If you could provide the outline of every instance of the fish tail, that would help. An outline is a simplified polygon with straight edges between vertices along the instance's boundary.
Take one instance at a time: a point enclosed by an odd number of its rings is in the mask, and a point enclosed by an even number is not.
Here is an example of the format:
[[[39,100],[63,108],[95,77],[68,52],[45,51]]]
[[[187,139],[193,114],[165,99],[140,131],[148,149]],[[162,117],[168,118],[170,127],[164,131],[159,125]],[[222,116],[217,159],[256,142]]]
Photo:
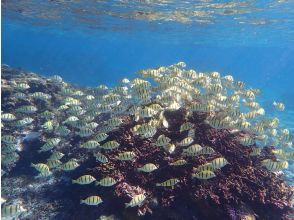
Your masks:
[[[34,167],[36,165],[33,163],[31,163],[31,167]]]
[[[76,183],[76,180],[72,180],[72,184]]]
[[[125,203],[125,208],[128,208],[129,207],[129,203]]]
[[[83,204],[84,202],[84,200],[80,200],[80,204]]]

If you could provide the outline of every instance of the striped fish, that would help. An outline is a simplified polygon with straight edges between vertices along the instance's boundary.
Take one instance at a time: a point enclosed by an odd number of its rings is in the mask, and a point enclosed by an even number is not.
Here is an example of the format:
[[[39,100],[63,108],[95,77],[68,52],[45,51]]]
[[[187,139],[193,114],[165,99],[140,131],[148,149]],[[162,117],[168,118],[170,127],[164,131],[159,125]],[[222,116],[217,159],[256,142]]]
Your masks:
[[[32,168],[33,167],[38,171],[42,173],[45,173],[50,171],[50,170],[47,164],[41,163],[35,164],[31,163]]]
[[[260,155],[261,152],[261,148],[253,148],[251,154],[250,152],[250,156],[256,156]]]
[[[219,157],[214,159],[210,162],[214,170],[215,169],[219,169],[227,165],[228,164],[229,164],[227,160],[226,159],[222,157]]]
[[[94,155],[96,159],[96,161],[98,161],[102,163],[108,163],[108,158],[104,155],[98,152],[98,153]]]
[[[84,112],[83,108],[80,106],[71,106],[67,111],[68,114],[77,116],[83,114]]]
[[[192,129],[194,125],[190,122],[187,122],[183,123],[180,127],[180,132],[181,132]]]
[[[64,103],[66,105],[71,105],[69,106],[77,105],[81,105],[81,104],[80,100],[70,97],[66,97],[68,98],[65,98]]]
[[[134,152],[130,151],[125,151],[127,152],[119,153],[119,154],[116,158],[119,160],[126,161],[133,160],[136,155]]]
[[[13,205],[14,204],[10,205],[5,205],[5,206],[1,208],[1,216],[4,218],[14,218],[18,216],[20,214],[27,211],[28,210],[24,209],[20,204]]]
[[[22,106],[16,109],[15,111],[21,113],[31,114],[36,112],[37,110],[38,109],[34,106],[30,105],[24,105],[26,106]]]
[[[109,135],[105,133],[101,133],[103,132],[99,133],[93,138],[98,142],[101,142],[105,140],[106,140]]]
[[[183,159],[179,159],[181,160],[178,160],[169,164],[169,165],[174,166],[181,166],[187,164],[187,161]]]
[[[52,168],[56,168],[60,166],[61,164],[62,166],[62,162],[59,160],[48,160],[46,164],[50,169]]]
[[[96,180],[93,176],[89,175],[84,175],[75,180],[72,180],[73,185],[74,183],[82,185],[90,184]]]
[[[94,120],[95,116],[88,114],[84,115],[83,116],[83,120],[88,123],[89,123]],[[88,129],[88,124],[87,127]]]
[[[16,84],[16,88],[20,90],[25,90],[30,88],[29,84],[28,84],[24,82],[20,82]]]
[[[247,130],[251,128],[251,123],[244,120],[239,121],[236,125],[236,128],[240,130]]]
[[[35,120],[29,117],[25,117],[27,118],[24,118],[20,120],[16,121],[14,125],[17,127],[22,127],[26,126],[30,124]]]
[[[202,171],[198,173],[194,174],[192,174],[192,178],[195,178],[205,180],[210,179],[216,177],[216,174],[215,176],[214,172],[207,170],[203,171]]]
[[[226,125],[225,121],[219,119],[215,117],[211,118],[213,119],[207,120],[206,120],[210,126],[211,126],[216,129],[221,129],[226,127]]]
[[[18,146],[14,144],[5,144],[7,145],[2,145],[1,150],[2,153],[10,153],[15,151],[18,150]]]
[[[58,138],[50,138],[52,139],[48,139],[46,143],[42,146],[40,150],[38,151],[39,153],[48,151],[52,149],[57,146],[60,142],[61,140]]]
[[[140,195],[135,195],[129,203],[125,203],[125,207],[127,208],[130,207],[141,206],[144,201],[146,198],[147,197],[143,194],[138,194]]]
[[[145,172],[149,173],[154,171],[159,168],[154,164],[152,163],[148,163],[146,164],[142,167],[137,169],[139,171]]]
[[[277,172],[282,170],[286,168],[288,168],[288,162],[286,161],[273,161],[269,159],[266,159],[261,162],[263,166],[264,166],[269,170],[273,172]]]
[[[61,159],[64,155],[62,152],[54,151],[53,151],[49,158],[46,160],[57,160]]]
[[[96,129],[94,128],[98,127],[98,123],[94,122],[90,122],[92,123],[88,123],[87,126],[87,127],[91,129]]]
[[[17,93],[15,93],[14,96],[15,98],[20,99],[26,100],[27,97],[26,94],[19,92]]]
[[[173,187],[178,183],[180,182],[179,179],[175,178],[170,178],[172,179],[169,179],[161,183],[157,183],[156,186],[169,187]]]
[[[138,128],[136,133],[137,133],[143,137],[145,138],[149,138],[154,136],[157,130],[156,127],[154,127],[148,124],[144,124],[142,125]]]
[[[183,149],[183,154],[186,155],[191,156],[195,155],[200,152],[203,148],[199,145],[197,144],[193,144],[195,145],[192,145],[185,149]]]
[[[171,140],[171,139],[167,137],[163,134],[158,137],[156,142],[154,143],[158,146],[166,146]]]
[[[10,135],[4,135],[1,137],[1,141],[8,144],[12,144],[17,142],[16,138],[14,136]]]
[[[44,172],[40,172],[36,177],[35,175],[36,180],[38,178],[43,178],[46,177],[44,178],[51,176],[52,174],[52,172],[50,171],[46,171]]]
[[[98,205],[103,202],[101,198],[98,196],[92,196],[88,197],[85,199],[80,200],[80,204],[93,205]]]
[[[37,99],[40,99],[45,101],[51,99],[51,95],[41,92],[36,92],[31,94],[30,93],[30,97]]]
[[[110,119],[106,121],[106,124],[110,125],[108,126],[116,127],[122,124],[123,123],[121,119],[119,118],[110,118]]]
[[[249,146],[254,144],[255,143],[254,139],[248,136],[244,137],[241,137],[239,141],[239,143],[245,146]]]
[[[16,118],[13,114],[9,113],[3,113],[5,114],[1,114],[1,120],[7,122],[15,120]]]
[[[204,171],[214,171],[214,169],[211,163],[206,163],[202,165],[201,165],[196,168],[193,168],[193,171],[197,173]]]
[[[140,110],[139,112],[139,116],[143,118],[147,118],[152,117],[156,114],[157,114],[157,112],[151,108],[147,107],[144,107],[146,108]]]
[[[101,145],[96,141],[92,140],[90,140],[80,146],[83,148],[90,149],[94,149],[98,147],[99,146]]]
[[[92,130],[88,128],[80,128],[80,131],[76,133],[81,137],[88,137],[94,134]]]
[[[55,131],[55,133],[63,137],[67,136],[71,131],[65,126],[58,126]]]
[[[95,185],[100,185],[105,187],[109,187],[114,185],[116,184],[116,180],[114,178],[110,177],[106,177],[100,180],[101,181],[96,181]]]
[[[41,113],[40,112],[40,116],[45,118],[46,119],[52,119],[53,118],[55,114],[47,110],[45,111]]]
[[[209,147],[205,146],[207,147],[203,147],[198,153],[200,155],[206,155],[213,154],[215,152],[213,148]]]
[[[61,165],[60,168],[61,169],[65,171],[71,171],[77,168],[79,165],[76,161],[72,160],[69,160],[69,161]]]
[[[177,144],[180,146],[188,146],[189,145],[194,141],[193,138],[189,137],[185,138]]]
[[[116,141],[109,141],[105,143],[100,147],[107,150],[111,150],[119,147],[120,144]]]

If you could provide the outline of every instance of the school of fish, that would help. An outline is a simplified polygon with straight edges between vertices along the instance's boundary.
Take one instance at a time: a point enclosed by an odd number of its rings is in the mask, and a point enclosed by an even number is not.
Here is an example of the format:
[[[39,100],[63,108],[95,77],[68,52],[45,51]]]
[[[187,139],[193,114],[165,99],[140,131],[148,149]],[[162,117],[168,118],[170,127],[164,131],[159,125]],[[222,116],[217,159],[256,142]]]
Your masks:
[[[1,160],[2,166],[1,175],[6,175],[9,171],[8,167],[12,166],[19,160],[22,147],[22,137],[15,135],[20,133],[35,129],[36,121],[42,124],[38,129],[44,142],[42,146],[36,146],[36,151],[40,154],[51,153],[46,161],[31,161],[31,166],[36,172],[36,178],[49,178],[57,172],[61,172],[65,175],[79,167],[81,163],[78,158],[72,158],[64,152],[60,146],[68,144],[68,138],[78,136],[83,141],[77,146],[89,151],[98,163],[108,164],[110,159],[107,154],[111,151],[118,152],[114,160],[127,161],[134,161],[139,157],[134,150],[119,152],[121,145],[119,141],[110,137],[109,132],[113,131],[124,123],[123,116],[130,116],[137,123],[132,129],[133,134],[145,139],[151,140],[155,146],[172,155],[177,148],[181,150],[181,157],[168,164],[184,169],[186,164],[191,163],[189,158],[201,155],[213,155],[215,151],[211,146],[202,146],[195,141],[195,134],[194,124],[187,120],[195,112],[204,112],[208,114],[205,123],[216,129],[228,129],[232,134],[243,130],[247,134],[238,141],[245,147],[254,145],[254,150],[249,154],[253,157],[260,155],[263,147],[268,146],[276,146],[272,152],[278,160],[267,159],[262,161],[261,166],[273,172],[279,172],[288,167],[288,161],[294,159],[294,154],[292,146],[292,136],[288,128],[280,127],[278,117],[269,118],[265,116],[265,109],[256,101],[261,94],[259,89],[247,88],[244,82],[235,80],[231,75],[222,76],[217,72],[203,73],[188,69],[183,61],[170,66],[142,70],[138,72],[139,77],[132,79],[123,78],[118,86],[109,89],[106,85],[100,85],[95,88],[78,89],[67,83],[58,75],[46,79],[48,84],[59,85],[62,89],[54,94],[47,94],[42,91],[30,92],[30,81],[23,79],[18,79],[7,81],[3,89],[10,90],[15,102],[24,104],[8,111],[2,110],[1,115]],[[178,128],[179,132],[187,134],[184,139],[179,140],[163,135],[153,138],[160,127],[169,129],[169,123],[165,117],[165,111],[174,111],[181,108],[187,109],[186,121]],[[194,167],[190,177],[203,181],[218,181],[215,171],[231,165],[229,160],[220,156],[208,162]],[[105,176],[101,179],[86,173],[72,180],[72,184],[79,184],[81,188],[89,184],[94,184],[98,187],[113,187],[119,180],[114,176]],[[21,204],[9,204],[5,202],[2,211],[2,216],[14,218],[27,211]],[[154,160],[133,169],[138,172],[156,175],[156,170],[161,168]],[[170,178],[161,182],[151,183],[156,187],[168,187],[172,189],[182,182],[180,178]],[[94,193],[79,202],[84,205],[97,206],[105,199]],[[149,195],[145,194],[137,194],[124,206],[129,207],[142,206]],[[277,111],[285,111],[285,104],[274,101],[272,107]],[[98,124],[96,118],[103,115],[108,119]],[[40,103],[46,106],[46,110],[39,110]]]

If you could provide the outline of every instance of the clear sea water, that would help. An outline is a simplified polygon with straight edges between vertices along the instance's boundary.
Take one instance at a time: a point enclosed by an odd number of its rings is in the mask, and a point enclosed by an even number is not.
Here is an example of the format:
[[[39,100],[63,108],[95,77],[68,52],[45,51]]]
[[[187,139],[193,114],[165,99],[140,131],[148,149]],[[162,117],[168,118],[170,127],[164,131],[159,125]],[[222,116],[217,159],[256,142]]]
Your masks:
[[[231,74],[237,79],[244,81],[249,87],[260,88],[262,92],[262,97],[261,101],[269,114],[278,114],[272,112],[272,101],[279,101],[284,102],[286,106],[286,111],[277,115],[281,120],[281,124],[294,132],[294,0],[244,0],[240,1],[216,0],[185,1],[173,0],[139,0],[135,1],[127,0],[91,0],[87,1],[71,0],[14,0],[6,1],[2,0],[2,63],[47,76],[57,74],[63,77],[65,81],[84,86],[96,86],[100,84],[115,85],[123,77],[134,78],[137,71],[142,69],[168,65],[181,61],[187,62],[187,67],[200,71],[219,71],[222,75]],[[290,166],[290,176],[294,168]]]

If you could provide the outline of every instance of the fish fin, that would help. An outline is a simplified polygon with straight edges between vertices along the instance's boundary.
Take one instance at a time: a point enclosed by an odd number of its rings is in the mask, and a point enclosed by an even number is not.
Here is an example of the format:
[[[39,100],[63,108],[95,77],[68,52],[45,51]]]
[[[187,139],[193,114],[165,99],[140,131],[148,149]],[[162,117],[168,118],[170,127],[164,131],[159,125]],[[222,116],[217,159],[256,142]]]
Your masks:
[[[139,115],[135,115],[135,119],[133,119],[137,122],[138,122],[140,118]]]
[[[167,128],[169,127],[168,121],[167,121],[165,117],[164,117],[162,122],[164,127]]]

